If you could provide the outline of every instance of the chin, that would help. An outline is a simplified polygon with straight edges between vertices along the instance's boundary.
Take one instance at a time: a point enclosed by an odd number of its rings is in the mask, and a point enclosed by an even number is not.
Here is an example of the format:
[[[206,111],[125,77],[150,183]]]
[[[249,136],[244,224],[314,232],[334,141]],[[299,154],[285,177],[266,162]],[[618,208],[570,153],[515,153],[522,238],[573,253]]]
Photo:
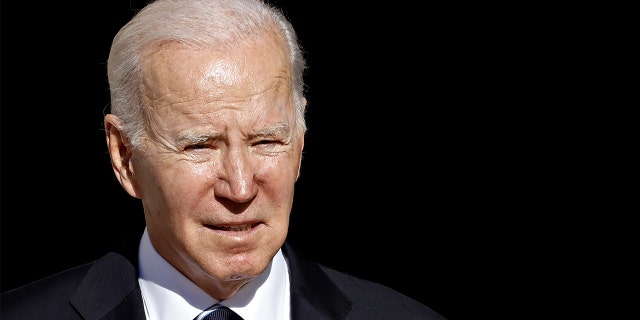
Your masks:
[[[224,278],[231,280],[252,278],[261,274],[268,266],[272,258],[272,255],[254,254],[246,253],[244,254],[237,254],[231,257],[226,261],[227,265],[226,266],[229,275]]]

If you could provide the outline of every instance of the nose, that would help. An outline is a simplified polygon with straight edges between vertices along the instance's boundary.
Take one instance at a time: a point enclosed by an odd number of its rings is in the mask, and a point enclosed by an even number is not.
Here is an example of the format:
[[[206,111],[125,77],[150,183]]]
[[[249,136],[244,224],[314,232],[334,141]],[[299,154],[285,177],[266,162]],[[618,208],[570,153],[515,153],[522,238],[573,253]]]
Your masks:
[[[217,197],[222,197],[237,203],[244,203],[249,201],[255,197],[258,187],[254,180],[255,178],[254,161],[252,161],[250,151],[240,147],[228,148],[223,154],[217,167],[218,172],[217,176],[217,180],[214,185],[214,191]]]

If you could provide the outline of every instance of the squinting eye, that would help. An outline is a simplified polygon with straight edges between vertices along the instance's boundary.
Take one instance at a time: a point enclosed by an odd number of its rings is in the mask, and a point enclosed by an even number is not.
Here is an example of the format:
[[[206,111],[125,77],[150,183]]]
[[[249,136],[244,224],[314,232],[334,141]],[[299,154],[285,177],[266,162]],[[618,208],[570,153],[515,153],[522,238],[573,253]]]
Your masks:
[[[261,140],[257,142],[256,145],[275,144],[279,143],[279,141],[275,140]]]
[[[203,149],[208,147],[207,145],[201,144],[197,144],[195,145],[190,145],[185,148],[185,150],[199,149]]]

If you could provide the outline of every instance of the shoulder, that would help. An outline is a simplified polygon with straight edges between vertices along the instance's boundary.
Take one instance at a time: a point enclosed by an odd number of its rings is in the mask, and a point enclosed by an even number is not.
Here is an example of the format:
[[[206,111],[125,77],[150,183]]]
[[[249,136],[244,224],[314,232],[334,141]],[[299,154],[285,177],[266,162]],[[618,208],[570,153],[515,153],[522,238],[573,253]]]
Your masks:
[[[290,274],[292,297],[292,313],[306,319],[319,318],[310,316],[320,314],[326,317],[337,316],[343,316],[347,319],[406,319],[441,320],[446,319],[441,315],[422,303],[390,287],[331,268],[307,258],[290,244],[286,242],[283,248]]]
[[[365,317],[387,319],[439,319],[441,320],[445,318],[424,304],[394,289],[376,282],[361,278],[321,265],[319,265],[324,272],[340,289],[353,303],[351,315],[361,314]]]
[[[61,315],[68,315],[70,320],[75,316],[73,311],[69,304],[69,301],[93,264],[92,262],[51,275],[47,277],[7,291],[0,296],[1,314],[0,318],[5,319],[34,319],[42,316],[41,310],[49,310],[52,314]]]
[[[124,256],[113,252],[107,254],[99,259],[52,275],[20,287],[3,292],[0,298],[1,311],[0,316],[3,320],[16,319],[42,319],[42,310],[47,310],[47,319],[78,319],[80,313],[89,314],[104,314],[116,305],[137,287],[137,273],[134,266]]]

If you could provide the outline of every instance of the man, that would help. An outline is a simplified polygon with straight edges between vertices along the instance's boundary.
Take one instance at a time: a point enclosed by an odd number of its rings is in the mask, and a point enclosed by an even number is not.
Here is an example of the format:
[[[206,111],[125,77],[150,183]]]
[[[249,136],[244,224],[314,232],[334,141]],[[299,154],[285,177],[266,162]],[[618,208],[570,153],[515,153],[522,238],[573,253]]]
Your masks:
[[[211,306],[225,305],[246,320],[263,319],[445,319],[432,309],[390,288],[327,268],[306,259],[286,242],[296,180],[299,176],[306,129],[303,74],[305,63],[293,27],[279,11],[257,0],[157,0],[144,7],[114,38],[108,61],[108,76],[111,94],[111,112],[103,117],[107,146],[115,175],[125,191],[142,202],[146,227],[121,248],[98,260],[4,293],[2,297],[2,319],[194,319]]]

